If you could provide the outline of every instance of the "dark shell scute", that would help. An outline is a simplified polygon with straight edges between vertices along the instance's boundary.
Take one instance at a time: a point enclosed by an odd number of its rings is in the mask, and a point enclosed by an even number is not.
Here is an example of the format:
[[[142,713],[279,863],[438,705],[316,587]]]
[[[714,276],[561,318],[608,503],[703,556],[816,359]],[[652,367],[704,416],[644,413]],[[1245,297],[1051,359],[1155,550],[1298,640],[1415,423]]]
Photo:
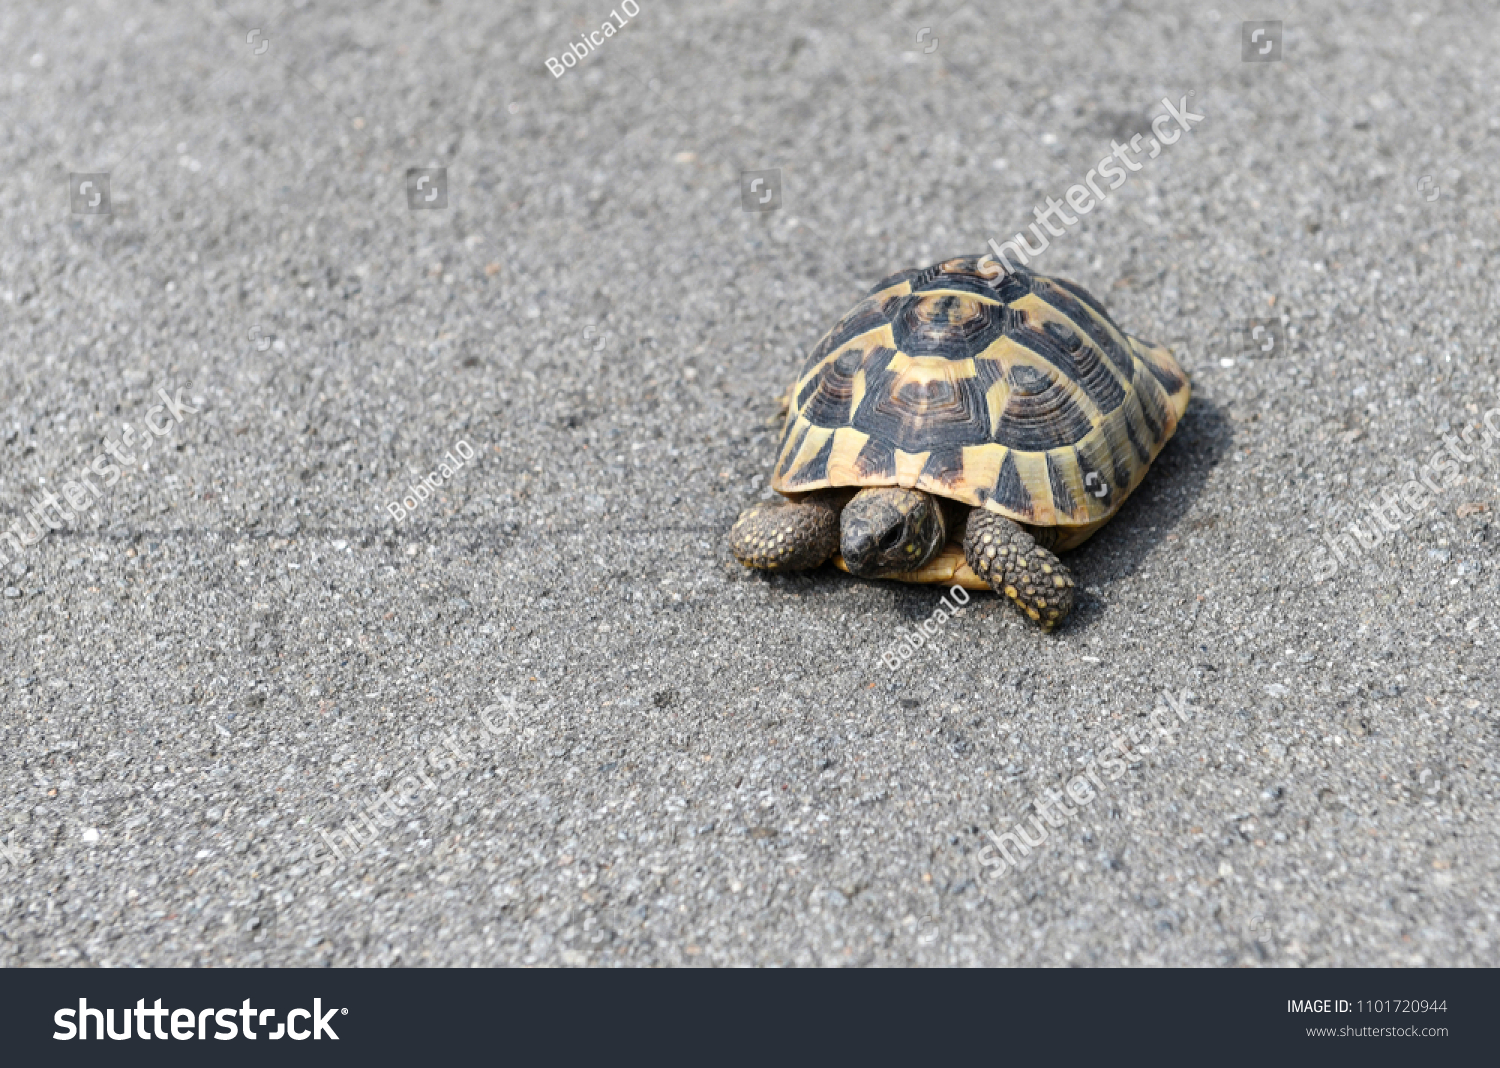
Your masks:
[[[1100,359],[1096,350],[1085,344],[1079,333],[1058,322],[1048,320],[1040,331],[1021,324],[1007,334],[1010,338],[1044,358],[1068,378],[1078,383],[1101,412],[1111,412],[1125,401],[1125,392],[1116,377]]]
[[[905,451],[916,453],[947,446],[982,445],[990,442],[988,408],[983,385],[977,378],[935,379],[928,381],[899,380],[896,372],[886,369],[874,374],[867,366],[865,393],[852,422],[858,429]]]
[[[857,372],[864,358],[864,353],[857,348],[850,348],[841,353],[832,366],[835,373],[847,379],[852,379]]]
[[[1064,477],[1064,473],[1053,455],[1049,453],[1046,457],[1046,464],[1054,508],[1060,511],[1070,513],[1074,511],[1076,506],[1072,492]]]
[[[817,482],[826,478],[828,465],[833,446],[833,438],[831,434],[815,455],[800,468],[792,474],[792,481],[797,484],[805,484]]]
[[[894,449],[873,436],[862,448],[855,460],[854,466],[859,475],[864,478],[879,479],[893,478],[896,474]]]
[[[1033,507],[1032,500],[1021,479],[1012,454],[1008,453],[1003,461],[994,486],[986,496],[1002,507],[1015,513],[1024,515],[1031,513]]]
[[[802,374],[807,374],[830,353],[862,335],[885,325],[888,319],[881,302],[867,300],[860,303],[820,340],[804,363]]]
[[[922,475],[944,485],[957,485],[962,481],[964,469],[962,447],[945,446],[933,450],[923,469]]]
[[[1133,356],[1122,345],[1115,335],[1093,318],[1085,308],[1084,304],[1097,309],[1097,303],[1091,298],[1085,303],[1074,296],[1077,287],[1070,286],[1066,288],[1055,280],[1048,280],[1044,287],[1038,279],[1036,294],[1085,333],[1110,360],[1127,380],[1133,380]],[[1114,321],[1105,316],[1107,322]]]
[[[951,360],[964,360],[979,354],[1004,333],[1010,318],[1008,310],[1000,305],[979,302],[953,294],[927,293],[905,296],[897,302],[892,315],[892,331],[897,348],[915,358],[939,357]]]
[[[1092,431],[1092,425],[1087,415],[1073,399],[1063,383],[1052,381],[1045,389],[1035,390],[1038,380],[1046,377],[1033,368],[1016,367],[1012,372],[1013,383],[1018,378],[1026,383],[1027,393],[1019,387],[1012,392],[995,433],[994,441],[1014,448],[1039,452],[1074,444]],[[1016,374],[1023,371],[1030,374]]]
[[[1181,390],[1186,384],[1185,380],[1180,376],[1160,367],[1155,363],[1149,360],[1141,360],[1168,394],[1174,394]]]

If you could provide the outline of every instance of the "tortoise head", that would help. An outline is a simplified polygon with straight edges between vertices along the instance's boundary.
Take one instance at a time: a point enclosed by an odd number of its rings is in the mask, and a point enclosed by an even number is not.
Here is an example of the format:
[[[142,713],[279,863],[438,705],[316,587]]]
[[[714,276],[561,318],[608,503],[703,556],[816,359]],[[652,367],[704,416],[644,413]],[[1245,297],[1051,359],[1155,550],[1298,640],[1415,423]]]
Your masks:
[[[946,540],[946,527],[942,510],[937,499],[926,492],[895,487],[864,488],[842,509],[840,551],[851,573],[868,578],[915,570],[925,565],[941,550]]]

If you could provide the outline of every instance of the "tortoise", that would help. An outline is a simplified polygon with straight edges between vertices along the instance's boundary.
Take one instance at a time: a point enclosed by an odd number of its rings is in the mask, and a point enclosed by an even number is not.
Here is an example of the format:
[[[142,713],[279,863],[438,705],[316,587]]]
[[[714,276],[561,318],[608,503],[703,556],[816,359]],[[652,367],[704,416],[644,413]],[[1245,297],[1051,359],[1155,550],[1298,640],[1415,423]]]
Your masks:
[[[771,487],[785,499],[757,503],[742,513],[730,532],[730,549],[745,566],[777,572],[814,568],[828,561],[858,577],[955,584],[1004,594],[1047,631],[1072,609],[1076,579],[1055,554],[1079,546],[1117,512],[1176,429],[1190,398],[1189,380],[1167,349],[1123,333],[1096,299],[1077,284],[1002,264],[985,255],[956,257],[923,269],[907,269],[883,279],[817,343],[792,384]]]

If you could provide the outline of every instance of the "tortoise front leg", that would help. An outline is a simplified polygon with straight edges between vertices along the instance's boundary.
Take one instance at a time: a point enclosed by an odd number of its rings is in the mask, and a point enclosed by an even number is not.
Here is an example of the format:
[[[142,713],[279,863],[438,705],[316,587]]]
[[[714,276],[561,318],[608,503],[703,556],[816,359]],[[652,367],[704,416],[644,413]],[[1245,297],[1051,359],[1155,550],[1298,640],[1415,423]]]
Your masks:
[[[758,502],[741,514],[730,532],[730,548],[738,560],[747,567],[776,571],[808,569],[822,564],[838,550],[840,538],[839,511],[840,498],[839,494],[815,493],[799,501]]]
[[[1009,597],[1033,620],[1050,632],[1072,609],[1075,593],[1075,582],[1069,570],[1052,552],[1038,545],[1035,538],[1017,523],[980,507],[971,510],[964,539],[964,553],[970,568],[996,591]]]

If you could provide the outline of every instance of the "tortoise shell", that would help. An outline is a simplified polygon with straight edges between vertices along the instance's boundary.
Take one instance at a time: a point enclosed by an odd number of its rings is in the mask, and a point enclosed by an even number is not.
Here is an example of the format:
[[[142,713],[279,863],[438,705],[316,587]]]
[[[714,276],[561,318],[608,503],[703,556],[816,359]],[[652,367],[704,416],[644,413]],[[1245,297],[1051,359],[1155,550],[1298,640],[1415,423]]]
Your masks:
[[[1190,384],[1168,350],[1123,333],[1096,299],[1075,283],[1016,269],[1003,271],[991,256],[968,256],[898,273],[880,282],[818,342],[794,382],[771,487],[789,498],[826,487],[911,487],[989,510],[1034,527],[1061,527],[1060,549],[1079,543],[1116,512],[1173,433],[1189,402]]]

